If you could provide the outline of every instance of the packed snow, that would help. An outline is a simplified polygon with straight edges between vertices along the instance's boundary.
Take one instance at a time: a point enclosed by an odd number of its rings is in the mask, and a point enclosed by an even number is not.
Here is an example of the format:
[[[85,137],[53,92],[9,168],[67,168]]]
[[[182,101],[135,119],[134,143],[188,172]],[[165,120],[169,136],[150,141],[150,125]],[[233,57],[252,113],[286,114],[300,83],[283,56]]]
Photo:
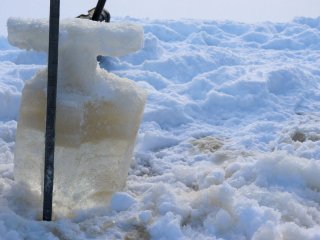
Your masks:
[[[100,208],[78,211],[73,218],[60,218],[53,222],[40,222],[37,215],[40,207],[13,179],[15,137],[21,94],[24,83],[46,64],[45,54],[19,50],[9,45],[5,36],[0,39],[0,191],[0,238],[5,239],[253,239],[320,239],[320,130],[318,126],[320,122],[320,18],[298,18],[288,23],[275,23],[245,24],[231,21],[169,20],[140,20],[128,18],[112,20],[120,22],[130,22],[143,25],[145,37],[143,50],[124,57],[98,57],[101,67],[119,76],[132,79],[149,93],[135,148],[134,156],[125,189],[112,195],[110,204]]]

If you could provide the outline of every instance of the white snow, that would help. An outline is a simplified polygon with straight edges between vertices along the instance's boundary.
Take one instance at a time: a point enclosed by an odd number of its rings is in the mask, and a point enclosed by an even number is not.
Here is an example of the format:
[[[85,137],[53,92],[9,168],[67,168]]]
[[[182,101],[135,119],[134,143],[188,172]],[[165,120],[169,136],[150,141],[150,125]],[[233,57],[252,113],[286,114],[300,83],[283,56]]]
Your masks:
[[[229,21],[224,22],[192,20],[177,21],[161,20],[140,20],[125,18],[116,21],[142,24],[145,32],[144,48],[138,52],[124,57],[100,57],[100,66],[119,76],[132,79],[149,93],[142,124],[140,128],[132,164],[125,189],[113,195],[113,204],[96,209],[80,211],[71,219],[62,218],[50,223],[37,222],[36,213],[42,207],[35,204],[36,200],[21,190],[13,180],[13,153],[19,104],[24,81],[32,76],[45,62],[43,55],[16,49],[8,46],[6,39],[2,38],[0,45],[0,122],[0,238],[7,239],[232,239],[320,239],[320,132],[319,128],[320,116],[320,18],[296,18],[293,22],[277,23],[246,24]]]
[[[119,211],[123,211],[127,210],[136,202],[134,198],[133,198],[128,194],[124,192],[125,193],[118,192],[113,195],[111,200],[110,207],[112,210]]]

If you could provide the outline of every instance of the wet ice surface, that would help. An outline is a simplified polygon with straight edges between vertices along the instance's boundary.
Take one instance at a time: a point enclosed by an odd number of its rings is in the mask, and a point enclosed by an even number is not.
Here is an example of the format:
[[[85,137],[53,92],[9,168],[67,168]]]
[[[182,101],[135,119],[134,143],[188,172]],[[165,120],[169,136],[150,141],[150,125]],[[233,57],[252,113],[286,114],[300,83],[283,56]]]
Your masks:
[[[34,223],[36,208],[33,198],[25,195],[13,181],[13,149],[15,141],[16,122],[22,87],[27,75],[33,73],[43,61],[41,55],[8,48],[5,39],[1,40],[0,91],[0,114],[2,122],[0,126],[1,198],[0,233],[5,239],[29,237],[35,239],[210,239],[319,239],[320,211],[320,183],[319,178],[320,166],[319,93],[320,67],[320,19],[299,18],[289,23],[267,23],[252,25],[232,22],[196,21],[152,21],[128,19],[119,19],[119,21],[130,21],[144,25],[145,41],[143,50],[129,56],[118,58],[107,57],[100,59],[102,67],[120,76],[129,78],[148,91],[148,98],[126,187],[123,191],[112,195],[111,206],[86,212],[80,211],[74,219],[62,219],[50,224]]]

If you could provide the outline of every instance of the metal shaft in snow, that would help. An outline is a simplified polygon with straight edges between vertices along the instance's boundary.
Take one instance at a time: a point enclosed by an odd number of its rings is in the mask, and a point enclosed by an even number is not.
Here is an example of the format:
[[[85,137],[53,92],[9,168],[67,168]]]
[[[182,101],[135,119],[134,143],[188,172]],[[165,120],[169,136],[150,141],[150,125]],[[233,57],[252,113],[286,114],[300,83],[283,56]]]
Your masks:
[[[60,0],[50,0],[50,7],[49,30],[49,38],[48,61],[48,72],[47,95],[47,105],[46,122],[45,145],[45,157],[44,178],[43,201],[43,221],[51,221],[52,217],[52,205],[53,193],[54,171],[54,161],[55,139],[55,131],[56,109],[57,84],[58,62],[59,31],[60,4]]]
[[[107,0],[99,0],[97,4],[94,12],[92,18],[92,20],[97,21],[99,21],[100,16],[104,8],[106,1]]]

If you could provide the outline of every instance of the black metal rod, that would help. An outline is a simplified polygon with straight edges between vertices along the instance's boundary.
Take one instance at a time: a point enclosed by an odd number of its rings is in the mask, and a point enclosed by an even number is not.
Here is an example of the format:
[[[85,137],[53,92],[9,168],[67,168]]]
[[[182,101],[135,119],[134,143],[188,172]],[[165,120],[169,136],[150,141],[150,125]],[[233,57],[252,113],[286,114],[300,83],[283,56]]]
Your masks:
[[[54,171],[54,161],[55,139],[55,130],[56,108],[57,84],[58,62],[59,31],[60,4],[60,0],[50,0],[50,9],[49,32],[48,66],[47,100],[46,130],[45,139],[45,163],[44,172],[43,207],[43,221],[51,221],[52,217],[52,205],[53,193]]]
[[[97,21],[99,21],[100,16],[104,8],[106,1],[107,0],[99,0],[96,6],[93,16],[92,15],[92,20]]]

